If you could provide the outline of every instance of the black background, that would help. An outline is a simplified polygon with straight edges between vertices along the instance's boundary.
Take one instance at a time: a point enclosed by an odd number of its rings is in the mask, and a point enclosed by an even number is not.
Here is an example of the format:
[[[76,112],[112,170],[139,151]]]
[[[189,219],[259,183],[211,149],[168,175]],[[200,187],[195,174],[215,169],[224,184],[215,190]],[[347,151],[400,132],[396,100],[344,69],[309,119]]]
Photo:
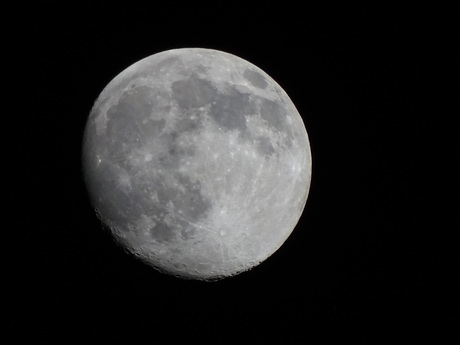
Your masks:
[[[26,340],[47,343],[108,343],[113,341],[164,344],[196,343],[225,344],[263,343],[366,344],[398,342],[416,344],[423,340],[444,345],[453,341],[459,321],[454,300],[459,288],[459,255],[454,236],[458,229],[458,194],[453,193],[458,184],[457,130],[454,121],[459,109],[453,101],[458,94],[452,83],[459,73],[459,59],[455,51],[459,38],[455,15],[448,9],[409,5],[316,7],[263,2],[163,3],[152,2],[147,6],[132,2],[99,4],[79,1],[5,10],[3,82],[9,111],[3,116],[7,142],[4,148],[4,168],[13,176],[4,180],[8,200],[4,244],[7,251],[5,289],[1,308],[8,318],[3,335],[8,345]],[[80,145],[87,115],[101,90],[117,74],[139,59],[164,50],[183,47],[202,47],[222,50],[242,57],[266,71],[285,89],[301,113],[310,137],[313,160],[312,186],[305,211],[292,235],[275,254],[255,269],[226,280],[211,283],[184,281],[158,273],[125,254],[102,229],[87,199],[80,168]]]

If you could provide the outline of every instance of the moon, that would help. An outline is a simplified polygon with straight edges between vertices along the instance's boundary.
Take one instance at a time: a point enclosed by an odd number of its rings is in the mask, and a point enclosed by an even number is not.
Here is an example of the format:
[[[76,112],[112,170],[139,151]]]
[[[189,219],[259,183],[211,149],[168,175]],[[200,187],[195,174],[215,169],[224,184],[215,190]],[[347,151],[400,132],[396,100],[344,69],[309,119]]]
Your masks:
[[[235,275],[255,267],[279,249],[294,229],[305,207],[311,181],[311,151],[306,128],[298,111],[284,90],[265,72],[242,58],[217,50],[198,48],[184,48],[160,52],[138,61],[120,73],[106,86],[97,99],[87,120],[82,143],[82,170],[90,201],[102,222],[108,227],[118,243],[145,263],[162,272],[186,279],[215,280]]]

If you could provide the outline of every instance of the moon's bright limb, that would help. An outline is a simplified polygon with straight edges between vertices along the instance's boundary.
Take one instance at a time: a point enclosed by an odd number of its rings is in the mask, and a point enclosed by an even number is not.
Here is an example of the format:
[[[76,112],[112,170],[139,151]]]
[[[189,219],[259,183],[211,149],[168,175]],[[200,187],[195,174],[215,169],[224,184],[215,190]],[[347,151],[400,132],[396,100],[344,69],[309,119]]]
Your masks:
[[[275,252],[284,242],[297,224],[307,199],[311,176],[311,156],[307,132],[299,114],[289,97],[275,81],[258,67],[234,55],[211,49],[192,48],[170,50],[147,57],[124,70],[107,85],[95,103],[86,125],[83,143],[83,171],[91,201],[101,218],[121,244],[145,262],[162,271],[185,278],[212,280],[234,275],[254,267]]]

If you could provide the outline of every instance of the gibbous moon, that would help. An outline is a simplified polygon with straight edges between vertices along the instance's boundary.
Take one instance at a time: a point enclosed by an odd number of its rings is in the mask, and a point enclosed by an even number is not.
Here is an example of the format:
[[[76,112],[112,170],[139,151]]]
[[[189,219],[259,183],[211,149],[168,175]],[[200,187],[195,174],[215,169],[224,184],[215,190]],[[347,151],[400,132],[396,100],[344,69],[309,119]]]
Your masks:
[[[234,55],[211,49],[191,48],[164,51],[136,62],[118,75],[106,86],[96,101],[87,121],[82,147],[83,173],[91,202],[103,223],[110,229],[117,242],[144,262],[163,272],[187,279],[216,280],[249,270],[269,257],[284,243],[298,222],[307,200],[311,176],[311,157],[309,141],[303,121],[290,98],[273,79],[258,67]]]

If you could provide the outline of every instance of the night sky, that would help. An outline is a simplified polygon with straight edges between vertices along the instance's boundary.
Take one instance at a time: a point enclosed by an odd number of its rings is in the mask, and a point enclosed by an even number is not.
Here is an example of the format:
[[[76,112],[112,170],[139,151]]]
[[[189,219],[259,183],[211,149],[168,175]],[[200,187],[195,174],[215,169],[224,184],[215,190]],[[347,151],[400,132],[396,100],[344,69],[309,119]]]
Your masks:
[[[24,6],[3,11],[12,24],[3,24],[3,74],[8,106],[2,117],[7,139],[3,165],[10,177],[4,179],[7,201],[4,246],[7,252],[2,309],[7,319],[2,343],[86,344],[90,343],[217,344],[368,344],[397,342],[415,344],[423,340],[439,344],[450,344],[460,321],[453,298],[460,289],[458,244],[454,241],[458,220],[458,132],[453,120],[458,116],[458,91],[451,85],[459,73],[459,57],[453,50],[460,40],[457,22],[448,9],[414,6],[348,7],[298,7],[285,4],[214,2],[208,5],[196,2],[138,5],[131,3],[99,5],[80,1],[33,7]],[[309,134],[313,162],[312,185],[304,212],[292,235],[275,254],[251,271],[217,282],[185,281],[158,273],[124,253],[103,229],[89,203],[81,173],[80,148],[85,121],[97,96],[111,79],[134,62],[165,49],[195,47],[218,49],[242,57],[264,70],[284,88],[300,112]]]

